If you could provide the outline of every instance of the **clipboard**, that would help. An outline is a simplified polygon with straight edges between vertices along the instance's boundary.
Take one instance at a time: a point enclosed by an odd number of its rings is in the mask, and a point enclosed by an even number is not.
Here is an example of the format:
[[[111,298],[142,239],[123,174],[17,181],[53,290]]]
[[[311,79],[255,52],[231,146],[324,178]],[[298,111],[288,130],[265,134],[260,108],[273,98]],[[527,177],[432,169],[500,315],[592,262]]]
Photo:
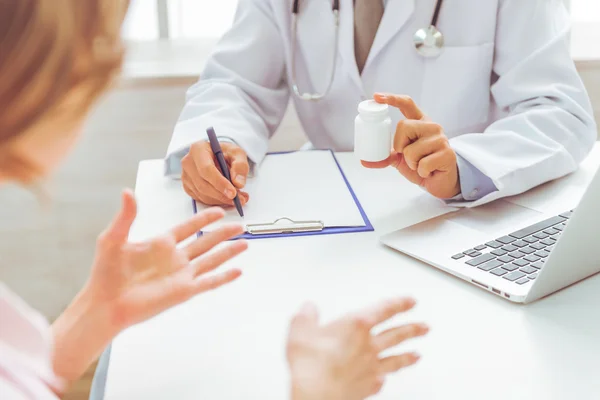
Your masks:
[[[241,239],[251,240],[255,239],[278,238],[298,236],[307,236],[337,234],[367,232],[374,231],[372,224],[359,201],[333,151],[328,150],[331,154],[347,188],[364,222],[364,226],[338,227],[326,227],[324,222],[320,220],[310,220],[294,221],[286,216],[282,216],[273,221],[266,221],[263,223],[246,224],[247,232],[232,239],[232,240]],[[295,153],[294,152],[277,152],[269,153],[266,155],[277,155]],[[192,206],[195,215],[198,211],[196,203],[192,198]],[[198,236],[202,236],[203,232],[198,232]]]

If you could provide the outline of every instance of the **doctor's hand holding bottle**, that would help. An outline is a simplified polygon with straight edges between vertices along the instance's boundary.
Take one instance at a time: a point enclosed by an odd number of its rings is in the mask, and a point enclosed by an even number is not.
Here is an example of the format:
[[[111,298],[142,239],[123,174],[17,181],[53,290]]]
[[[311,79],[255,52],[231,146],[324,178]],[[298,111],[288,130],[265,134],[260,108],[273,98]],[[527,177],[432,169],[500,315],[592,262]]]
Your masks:
[[[389,158],[380,162],[370,162],[362,161],[363,166],[370,168],[384,168],[390,166],[394,167],[409,181],[422,187],[434,196],[443,199],[450,199],[461,193],[457,160],[457,155],[451,147],[442,127],[429,119],[408,96],[385,94],[377,94],[373,97],[377,102],[398,108],[406,119],[398,123],[395,133],[392,152]]]
[[[191,145],[189,153],[181,160],[182,173],[181,177],[183,186],[187,194],[193,198],[207,205],[224,206],[234,206],[233,200],[238,193],[243,206],[249,201],[249,194],[243,191],[249,171],[249,162],[245,151],[240,147],[232,143],[222,142],[221,148],[229,167],[233,184],[222,175],[208,141],[200,141]]]

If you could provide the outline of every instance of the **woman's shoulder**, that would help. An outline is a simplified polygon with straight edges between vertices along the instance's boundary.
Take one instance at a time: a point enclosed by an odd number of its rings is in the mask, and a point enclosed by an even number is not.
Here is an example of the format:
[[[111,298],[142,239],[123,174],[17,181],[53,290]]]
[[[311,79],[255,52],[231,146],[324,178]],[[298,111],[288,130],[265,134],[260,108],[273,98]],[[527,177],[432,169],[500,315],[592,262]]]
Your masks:
[[[0,282],[0,316],[4,323],[0,325],[0,341],[9,341],[19,343],[23,343],[32,339],[29,335],[37,336],[41,333],[49,331],[49,325],[45,318],[37,311],[31,307],[21,298],[14,293],[2,282]],[[28,335],[23,338],[23,334]]]
[[[0,281],[0,387],[3,393],[15,393],[14,398],[57,399],[55,392],[62,389],[60,381],[55,377],[52,368],[52,335],[50,327],[45,318],[9,289]]]

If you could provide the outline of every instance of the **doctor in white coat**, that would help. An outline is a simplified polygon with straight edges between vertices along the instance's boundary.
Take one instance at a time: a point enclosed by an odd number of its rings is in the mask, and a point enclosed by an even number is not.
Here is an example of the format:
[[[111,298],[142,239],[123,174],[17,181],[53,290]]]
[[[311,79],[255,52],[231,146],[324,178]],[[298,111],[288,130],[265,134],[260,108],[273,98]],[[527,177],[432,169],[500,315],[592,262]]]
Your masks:
[[[395,166],[409,181],[422,186],[433,195],[456,205],[473,206],[518,193],[574,171],[593,146],[597,134],[590,101],[569,53],[569,16],[561,0],[339,0],[339,37],[336,48],[333,0],[299,0],[297,38],[293,41],[292,0],[240,0],[233,26],[219,42],[197,84],[189,89],[187,102],[174,131],[166,159],[166,175],[181,177],[187,193],[206,204],[231,204],[238,190],[243,204],[250,199],[243,189],[250,166],[265,157],[269,139],[280,123],[291,98],[307,136],[315,148],[349,151],[353,150],[353,125],[358,103],[380,92],[401,95],[375,95],[376,100],[395,106],[392,118],[397,125],[393,154],[388,161],[366,167]],[[443,52],[435,57],[425,57],[417,52],[414,43],[415,32],[430,25],[437,5],[440,11],[435,26],[444,36]],[[223,150],[231,167],[234,186],[223,178],[215,165],[204,131],[212,125],[221,137]],[[320,101],[303,100],[293,91],[294,83],[303,92],[326,94]],[[332,68],[334,77],[327,92]]]

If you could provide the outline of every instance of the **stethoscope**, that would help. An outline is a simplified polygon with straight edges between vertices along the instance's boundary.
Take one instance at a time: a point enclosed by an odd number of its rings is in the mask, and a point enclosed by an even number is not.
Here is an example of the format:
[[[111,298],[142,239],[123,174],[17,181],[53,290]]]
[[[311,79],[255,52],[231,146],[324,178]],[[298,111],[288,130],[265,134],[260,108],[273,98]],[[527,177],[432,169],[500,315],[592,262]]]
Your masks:
[[[339,0],[332,0],[332,8],[335,30],[333,59],[333,63],[328,84],[325,90],[321,93],[314,93],[302,92],[298,86],[296,76],[296,71],[297,27],[299,11],[299,4],[300,0],[294,0],[292,10],[292,41],[291,64],[292,86],[294,92],[296,96],[303,100],[310,101],[318,101],[323,99],[330,91],[333,83],[337,60],[340,19],[339,16]],[[417,30],[413,37],[414,46],[418,54],[427,58],[431,58],[439,56],[444,48],[444,39],[443,35],[436,27],[443,0],[437,0],[435,10],[432,18],[431,23],[428,27]]]

